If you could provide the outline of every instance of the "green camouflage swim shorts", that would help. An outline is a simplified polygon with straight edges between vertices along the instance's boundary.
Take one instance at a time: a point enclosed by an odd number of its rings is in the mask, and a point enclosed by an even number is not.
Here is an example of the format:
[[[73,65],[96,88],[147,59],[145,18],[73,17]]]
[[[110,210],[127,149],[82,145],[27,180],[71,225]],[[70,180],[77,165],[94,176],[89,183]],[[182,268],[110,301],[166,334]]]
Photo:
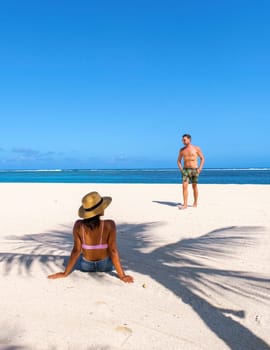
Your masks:
[[[182,176],[183,182],[190,182],[190,180],[192,184],[197,183],[198,183],[199,173],[197,168],[184,168],[182,172]]]

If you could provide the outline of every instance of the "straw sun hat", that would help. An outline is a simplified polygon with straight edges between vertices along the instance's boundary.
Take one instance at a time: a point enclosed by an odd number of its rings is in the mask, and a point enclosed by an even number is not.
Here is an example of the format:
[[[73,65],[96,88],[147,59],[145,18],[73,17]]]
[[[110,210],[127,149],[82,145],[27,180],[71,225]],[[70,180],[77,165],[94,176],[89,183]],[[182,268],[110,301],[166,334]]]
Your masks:
[[[110,197],[101,197],[99,193],[97,192],[91,192],[87,194],[82,198],[82,205],[79,209],[78,213],[79,217],[86,219],[99,215],[103,213],[104,209],[108,207],[112,200],[112,198]]]

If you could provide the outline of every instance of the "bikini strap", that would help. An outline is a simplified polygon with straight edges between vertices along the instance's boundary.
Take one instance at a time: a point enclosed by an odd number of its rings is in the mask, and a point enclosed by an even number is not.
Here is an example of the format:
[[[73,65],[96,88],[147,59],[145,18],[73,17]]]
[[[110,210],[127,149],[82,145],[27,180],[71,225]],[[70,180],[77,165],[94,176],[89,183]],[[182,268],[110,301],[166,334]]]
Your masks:
[[[102,220],[101,223],[101,233],[100,244],[102,244],[103,233],[104,225],[104,220]]]
[[[83,242],[84,245],[85,243],[85,231],[83,223],[81,226],[82,230]]]

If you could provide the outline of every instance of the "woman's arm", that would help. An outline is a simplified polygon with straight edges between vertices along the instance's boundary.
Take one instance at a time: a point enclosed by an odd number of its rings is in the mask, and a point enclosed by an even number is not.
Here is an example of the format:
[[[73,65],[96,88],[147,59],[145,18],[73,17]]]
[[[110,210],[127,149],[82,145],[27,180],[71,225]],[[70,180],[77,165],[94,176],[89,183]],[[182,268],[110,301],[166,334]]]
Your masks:
[[[81,253],[81,241],[78,232],[80,225],[79,226],[79,221],[77,221],[74,226],[73,229],[73,233],[74,243],[68,263],[64,272],[59,272],[48,276],[49,279],[54,279],[67,277],[71,272],[77,261]]]
[[[112,260],[113,264],[120,279],[124,282],[129,283],[133,282],[133,277],[125,274],[121,264],[117,246],[116,239],[116,226],[113,220],[110,223],[110,229],[108,243],[108,247],[110,256]]]

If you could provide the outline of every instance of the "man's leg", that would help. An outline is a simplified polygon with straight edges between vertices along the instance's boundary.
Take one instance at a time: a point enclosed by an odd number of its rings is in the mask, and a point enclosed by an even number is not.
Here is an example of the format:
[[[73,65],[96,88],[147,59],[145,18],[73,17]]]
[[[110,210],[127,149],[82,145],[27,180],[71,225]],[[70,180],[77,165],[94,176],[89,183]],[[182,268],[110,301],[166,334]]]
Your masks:
[[[197,183],[192,183],[193,191],[194,200],[193,207],[197,207],[198,197],[198,188]]]
[[[188,186],[189,182],[187,181],[183,181],[182,185],[183,193],[183,198],[184,202],[182,208],[182,209],[186,209],[188,204]]]

